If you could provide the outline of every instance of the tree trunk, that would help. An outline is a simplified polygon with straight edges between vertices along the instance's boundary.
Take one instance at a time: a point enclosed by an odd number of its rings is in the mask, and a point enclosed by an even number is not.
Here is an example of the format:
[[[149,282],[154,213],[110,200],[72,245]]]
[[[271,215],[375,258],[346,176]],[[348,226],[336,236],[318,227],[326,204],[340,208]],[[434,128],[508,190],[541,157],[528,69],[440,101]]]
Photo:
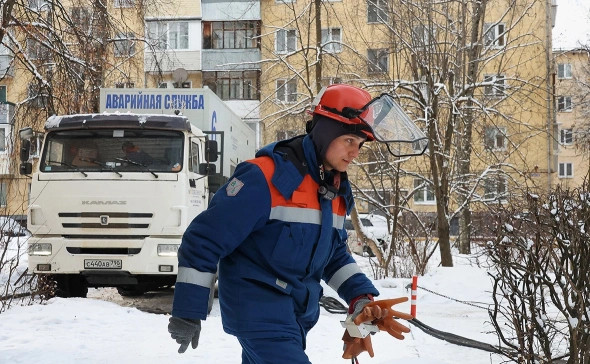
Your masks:
[[[372,251],[375,255],[375,257],[379,263],[379,264],[385,271],[385,276],[387,276],[387,269],[384,257],[376,242],[366,236],[362,230],[356,207],[351,210],[351,220],[356,233],[358,238],[361,240],[363,245],[367,245]]]
[[[450,232],[448,220],[443,213],[441,217],[440,211],[438,211],[438,224],[437,230],[439,238],[438,242],[441,259],[441,265],[444,267],[453,267],[453,260],[451,252],[451,248],[449,235]]]

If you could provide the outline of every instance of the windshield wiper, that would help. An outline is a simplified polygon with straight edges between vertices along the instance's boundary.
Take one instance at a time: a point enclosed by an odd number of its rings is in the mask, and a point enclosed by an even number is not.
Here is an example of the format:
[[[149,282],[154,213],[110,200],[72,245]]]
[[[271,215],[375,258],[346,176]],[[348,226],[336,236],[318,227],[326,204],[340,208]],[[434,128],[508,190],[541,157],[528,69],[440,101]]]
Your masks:
[[[123,177],[124,176],[113,167],[104,163],[100,162],[96,160],[93,160],[80,158],[81,162],[82,161],[93,163],[105,168],[115,173],[121,177]]]
[[[52,163],[61,165],[69,167],[75,170],[76,171],[82,173],[85,177],[89,176],[84,171],[80,170],[77,166],[63,162],[59,161],[47,161],[47,164],[51,164]]]
[[[127,158],[115,158],[115,160],[128,163],[135,165],[140,166],[144,168],[149,172],[156,178],[160,177],[147,166],[141,163],[131,160]]]

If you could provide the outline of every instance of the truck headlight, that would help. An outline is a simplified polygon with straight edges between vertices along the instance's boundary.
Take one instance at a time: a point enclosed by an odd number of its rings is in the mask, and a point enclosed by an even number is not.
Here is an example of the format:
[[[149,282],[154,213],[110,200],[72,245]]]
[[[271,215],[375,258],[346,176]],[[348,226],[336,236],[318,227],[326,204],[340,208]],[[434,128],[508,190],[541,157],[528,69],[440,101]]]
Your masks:
[[[158,244],[157,247],[157,252],[158,256],[169,256],[169,257],[173,256],[177,256],[178,251],[179,247],[179,244]]]
[[[52,254],[52,247],[51,243],[33,243],[29,245],[28,254],[34,256],[47,256]]]

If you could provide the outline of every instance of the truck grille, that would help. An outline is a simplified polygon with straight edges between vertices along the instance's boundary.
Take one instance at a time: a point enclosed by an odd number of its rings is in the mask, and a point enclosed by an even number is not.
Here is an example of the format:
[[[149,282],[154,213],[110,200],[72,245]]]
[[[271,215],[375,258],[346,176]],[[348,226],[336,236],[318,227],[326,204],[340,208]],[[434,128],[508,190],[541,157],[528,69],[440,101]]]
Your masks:
[[[107,255],[135,255],[141,253],[141,248],[92,248],[70,247],[66,247],[67,251],[71,254],[93,254],[98,255],[96,254]]]
[[[70,219],[74,218],[77,220],[62,221],[62,227],[67,228],[90,228],[94,229],[98,228],[103,229],[144,229],[149,227],[150,221],[154,214],[150,213],[137,213],[115,212],[62,212],[57,215],[61,218],[66,218]]]

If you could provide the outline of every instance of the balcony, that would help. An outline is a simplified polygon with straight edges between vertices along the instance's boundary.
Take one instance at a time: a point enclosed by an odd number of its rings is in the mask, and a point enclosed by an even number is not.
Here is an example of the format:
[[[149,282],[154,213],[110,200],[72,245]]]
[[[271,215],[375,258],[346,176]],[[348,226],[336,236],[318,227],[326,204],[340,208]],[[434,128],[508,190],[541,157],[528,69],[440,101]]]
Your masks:
[[[261,55],[260,50],[256,48],[252,48],[248,49],[206,49],[202,50],[202,71],[218,71],[241,70],[259,70]]]

